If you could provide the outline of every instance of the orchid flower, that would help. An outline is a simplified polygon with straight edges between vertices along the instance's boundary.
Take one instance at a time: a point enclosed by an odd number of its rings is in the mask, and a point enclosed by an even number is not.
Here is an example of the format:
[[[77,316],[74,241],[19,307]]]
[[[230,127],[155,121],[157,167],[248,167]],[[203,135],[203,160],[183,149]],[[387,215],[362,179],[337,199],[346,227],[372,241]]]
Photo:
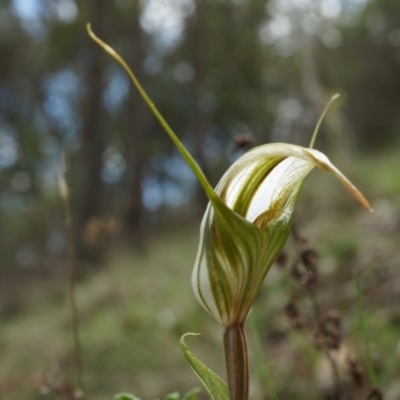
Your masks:
[[[362,205],[370,209],[369,203],[348,179],[319,151],[289,144],[275,143],[260,146],[246,153],[233,164],[221,179],[215,190],[218,199],[211,198],[202,222],[200,243],[192,278],[193,289],[199,302],[213,317],[225,327],[244,322],[268,271],[280,252],[289,234],[300,188],[305,177],[315,167],[331,173],[343,183]]]
[[[197,300],[224,328],[224,342],[228,374],[229,396],[232,400],[248,400],[248,367],[246,342],[243,325],[261,286],[271,266],[276,259],[288,237],[291,227],[295,208],[302,183],[307,174],[315,167],[334,175],[364,207],[371,211],[369,203],[353,184],[319,151],[312,149],[317,132],[327,108],[322,115],[314,132],[310,148],[282,143],[277,143],[262,145],[246,153],[233,164],[223,176],[214,190],[197,164],[154,105],[127,64],[112,48],[95,36],[88,25],[88,32],[94,41],[120,63],[147,104],[188,164],[207,194],[209,201],[200,229],[200,242],[192,276],[192,285]],[[228,398],[226,384],[207,368],[188,351],[182,337],[181,344],[185,355],[211,395],[212,399],[224,400]]]
[[[363,206],[371,210],[369,203],[353,184],[319,151],[288,144],[276,143],[260,146],[248,152],[235,162],[222,177],[215,190],[217,197],[211,197],[200,228],[200,243],[192,277],[192,284],[196,298],[200,303],[224,328],[224,343],[230,396],[230,400],[247,400],[249,392],[248,361],[247,345],[243,325],[266,275],[285,243],[290,232],[294,212],[302,182],[309,172],[316,167],[335,175]]]

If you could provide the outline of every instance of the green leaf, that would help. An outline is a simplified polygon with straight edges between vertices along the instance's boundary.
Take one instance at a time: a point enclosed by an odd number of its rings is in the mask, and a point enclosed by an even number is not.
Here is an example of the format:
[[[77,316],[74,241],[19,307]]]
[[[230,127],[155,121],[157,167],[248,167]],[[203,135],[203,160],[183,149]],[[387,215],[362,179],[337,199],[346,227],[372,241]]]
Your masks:
[[[164,398],[164,400],[178,400],[180,399],[180,395],[179,392],[172,392],[174,393],[167,394]]]
[[[192,367],[198,377],[210,395],[212,400],[229,400],[229,393],[227,385],[220,377],[211,370],[194,355],[187,347],[184,341],[185,337],[189,335],[199,335],[192,333],[188,333],[183,335],[180,341],[181,348],[186,358]]]
[[[196,400],[198,394],[201,392],[199,388],[194,388],[188,392],[183,396],[182,400]]]
[[[141,400],[141,399],[132,394],[126,393],[120,393],[116,395],[115,395],[113,399],[116,400]]]

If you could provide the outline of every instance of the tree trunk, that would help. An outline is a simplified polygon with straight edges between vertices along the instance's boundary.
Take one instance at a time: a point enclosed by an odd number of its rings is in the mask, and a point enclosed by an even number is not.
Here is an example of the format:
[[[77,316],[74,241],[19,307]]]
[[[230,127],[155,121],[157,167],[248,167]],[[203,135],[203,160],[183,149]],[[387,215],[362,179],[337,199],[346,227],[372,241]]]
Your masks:
[[[83,106],[83,163],[82,172],[83,176],[81,198],[81,207],[78,226],[78,235],[81,235],[86,223],[92,218],[101,214],[101,205],[103,194],[103,184],[101,176],[102,157],[104,150],[104,134],[101,122],[102,109],[101,105],[102,91],[103,61],[103,53],[105,52],[96,45],[91,43],[90,47],[91,57],[86,75],[87,91]],[[106,0],[91,0],[89,12],[94,31],[99,37],[104,38],[104,20]]]
[[[127,229],[136,237],[140,237],[143,229],[143,219],[144,207],[142,195],[142,190],[146,164],[149,139],[149,124],[150,112],[147,108],[143,100],[135,88],[132,88],[129,96],[128,107],[126,113],[126,124],[128,132],[127,142],[128,146],[127,152],[128,160],[127,174],[129,191],[129,202],[127,212]],[[132,54],[131,63],[133,71],[140,82],[145,85],[145,75],[143,65],[145,57],[145,51],[144,34],[140,25],[140,6],[138,1],[135,7],[131,24],[128,33],[130,40],[130,54]]]
[[[201,51],[205,49],[201,41],[202,27],[206,21],[206,3],[202,3],[202,0],[195,0],[196,11],[192,17],[188,20],[187,32],[188,54],[189,58],[195,73],[191,86],[191,108],[189,130],[193,136],[194,144],[194,157],[207,177],[207,167],[204,158],[204,149],[207,120],[205,113],[201,108],[201,100],[205,90],[204,87],[205,84],[204,60],[205,55]],[[201,215],[205,210],[208,203],[208,199],[202,187],[198,183],[197,188],[196,199]]]

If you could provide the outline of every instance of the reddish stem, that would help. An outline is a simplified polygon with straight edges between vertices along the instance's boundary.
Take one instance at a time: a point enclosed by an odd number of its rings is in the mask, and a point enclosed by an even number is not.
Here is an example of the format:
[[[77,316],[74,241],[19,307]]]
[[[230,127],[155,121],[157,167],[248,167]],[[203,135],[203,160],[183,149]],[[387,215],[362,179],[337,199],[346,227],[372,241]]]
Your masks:
[[[233,325],[226,328],[224,334],[224,343],[225,357],[227,370],[228,384],[231,400],[248,400],[249,396],[249,369],[247,345],[246,336],[244,330],[243,324],[238,325]]]

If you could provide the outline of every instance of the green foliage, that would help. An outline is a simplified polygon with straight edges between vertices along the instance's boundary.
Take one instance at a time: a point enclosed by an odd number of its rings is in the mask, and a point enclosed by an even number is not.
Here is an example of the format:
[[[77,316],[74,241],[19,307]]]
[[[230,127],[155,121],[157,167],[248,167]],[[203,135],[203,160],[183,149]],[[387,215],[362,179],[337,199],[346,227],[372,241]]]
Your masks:
[[[196,399],[198,394],[200,393],[200,389],[196,388],[193,389],[185,394],[182,399],[183,400],[194,400]]]
[[[180,400],[180,396],[179,392],[171,392],[173,393],[167,394],[164,398],[164,400]]]
[[[199,388],[194,388],[185,394],[181,397],[180,393],[178,392],[174,392],[167,394],[164,398],[164,400],[195,400],[200,392]],[[141,400],[141,399],[132,394],[124,393],[120,393],[115,396],[114,395],[114,400]]]
[[[180,392],[175,392],[171,393],[164,397],[164,400],[195,400],[200,392],[200,389],[196,388],[194,388],[185,394],[181,397],[179,393]]]
[[[139,398],[132,394],[124,393],[120,393],[114,396],[114,400],[140,400]]]

